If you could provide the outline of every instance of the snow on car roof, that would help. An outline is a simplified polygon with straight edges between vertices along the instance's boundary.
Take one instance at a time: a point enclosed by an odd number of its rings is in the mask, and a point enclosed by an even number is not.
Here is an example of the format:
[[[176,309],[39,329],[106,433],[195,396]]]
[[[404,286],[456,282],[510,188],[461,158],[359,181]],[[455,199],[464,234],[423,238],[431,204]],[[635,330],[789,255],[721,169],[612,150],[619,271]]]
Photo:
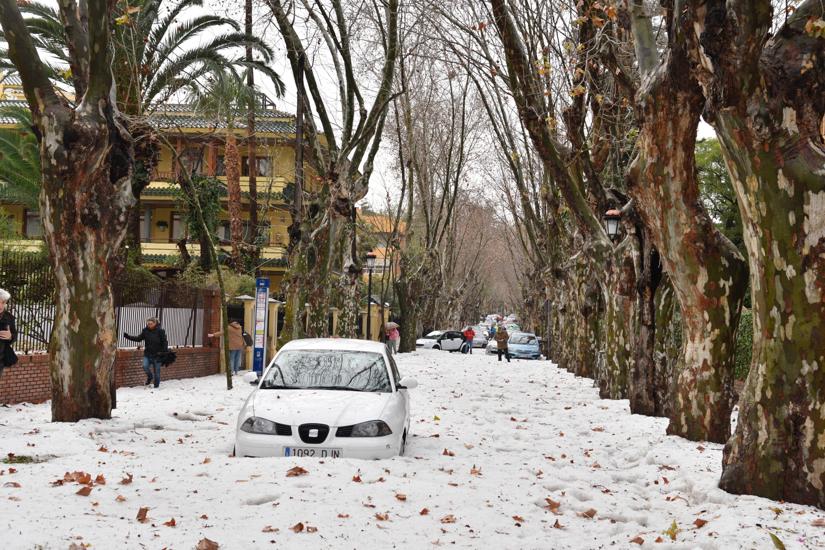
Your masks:
[[[378,353],[383,353],[385,350],[385,344],[380,342],[362,340],[338,338],[309,338],[303,339],[293,340],[284,345],[280,350],[331,350],[354,351],[362,351]]]

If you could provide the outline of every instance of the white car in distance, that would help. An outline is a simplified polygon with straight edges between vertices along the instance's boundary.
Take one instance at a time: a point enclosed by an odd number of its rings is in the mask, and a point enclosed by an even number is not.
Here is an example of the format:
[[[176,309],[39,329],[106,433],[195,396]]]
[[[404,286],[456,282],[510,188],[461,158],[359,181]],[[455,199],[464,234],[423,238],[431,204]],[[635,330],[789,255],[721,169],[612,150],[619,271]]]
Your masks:
[[[410,425],[410,406],[408,390],[418,386],[413,378],[401,378],[395,363],[383,343],[345,339],[303,339],[291,341],[280,349],[259,380],[254,373],[247,373],[243,379],[258,386],[247,399],[240,411],[236,427],[235,454],[242,457],[294,457],[379,459],[403,454]]]

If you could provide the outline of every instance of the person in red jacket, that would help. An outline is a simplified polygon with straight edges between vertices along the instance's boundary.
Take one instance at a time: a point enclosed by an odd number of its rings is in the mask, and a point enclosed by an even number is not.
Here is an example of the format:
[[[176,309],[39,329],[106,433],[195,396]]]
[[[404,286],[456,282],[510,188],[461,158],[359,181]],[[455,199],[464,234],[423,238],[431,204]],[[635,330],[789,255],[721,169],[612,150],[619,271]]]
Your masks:
[[[468,346],[466,353],[472,354],[473,344],[475,333],[471,326],[467,326],[463,332],[464,341]]]

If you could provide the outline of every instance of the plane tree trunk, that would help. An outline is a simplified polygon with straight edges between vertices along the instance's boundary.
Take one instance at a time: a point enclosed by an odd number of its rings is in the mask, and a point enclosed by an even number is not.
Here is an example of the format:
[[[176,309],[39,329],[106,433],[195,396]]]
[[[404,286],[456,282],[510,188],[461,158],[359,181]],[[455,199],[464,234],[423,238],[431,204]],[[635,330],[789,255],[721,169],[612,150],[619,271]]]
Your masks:
[[[694,68],[709,97],[706,114],[718,133],[737,196],[751,271],[754,337],[752,365],[741,400],[738,427],[725,447],[720,487],[730,492],[752,494],[825,508],[825,261],[825,41],[812,23],[823,20],[823,4],[817,0],[808,0],[801,4],[777,33],[770,36],[771,3],[742,1],[726,11],[715,5],[709,10],[696,9],[693,39]],[[737,40],[726,39],[736,28]]]
[[[9,56],[19,72],[39,143],[43,187],[39,198],[44,234],[56,280],[54,323],[49,345],[49,362],[52,390],[52,420],[57,421],[75,421],[85,418],[110,418],[112,405],[112,380],[116,348],[115,319],[111,286],[110,264],[126,234],[129,210],[136,201],[132,190],[133,140],[123,124],[116,105],[109,44],[109,7],[103,0],[89,0],[88,5],[88,26],[81,25],[76,11],[61,3],[61,16],[66,21],[71,67],[78,104],[73,109],[55,91],[14,0],[0,0],[0,19],[9,49]]]
[[[628,174],[629,192],[660,254],[680,305],[683,323],[683,341],[668,433],[691,439],[724,443],[730,435],[730,416],[732,408],[735,336],[747,281],[747,266],[735,247],[715,228],[701,201],[695,171],[694,148],[698,123],[703,104],[702,90],[696,80],[688,77],[690,68],[680,27],[675,21],[669,32],[669,49],[662,62],[658,61],[650,20],[636,11],[632,21],[638,61],[644,77],[636,99],[637,117],[640,123],[638,153]]]

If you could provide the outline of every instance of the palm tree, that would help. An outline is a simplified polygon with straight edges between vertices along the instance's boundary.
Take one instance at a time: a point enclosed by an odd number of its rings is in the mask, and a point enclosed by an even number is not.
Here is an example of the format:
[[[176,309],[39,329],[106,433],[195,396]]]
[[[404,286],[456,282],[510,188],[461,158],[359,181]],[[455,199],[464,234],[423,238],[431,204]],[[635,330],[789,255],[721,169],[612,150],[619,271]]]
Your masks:
[[[241,219],[241,201],[240,178],[241,162],[235,131],[239,119],[255,108],[256,101],[261,95],[258,91],[248,86],[242,77],[231,71],[226,70],[216,72],[208,79],[205,85],[191,87],[189,98],[195,110],[214,119],[216,127],[224,126],[224,162],[226,173],[229,216],[230,218],[231,254],[233,266],[239,273],[242,269],[240,245],[243,240],[243,227]]]
[[[41,186],[40,180],[41,176],[39,150],[37,140],[31,130],[32,126],[31,112],[24,107],[14,106],[10,106],[0,109],[0,118],[16,120],[16,127],[9,129],[0,129],[0,202],[4,202],[21,204],[30,209],[37,209],[38,205]]]
[[[114,8],[113,65],[119,111],[124,115],[135,143],[135,164],[131,188],[139,203],[131,212],[130,227],[126,241],[134,262],[140,259],[140,238],[139,229],[140,195],[150,181],[159,157],[160,145],[154,129],[148,122],[148,117],[185,89],[189,89],[207,74],[226,69],[234,73],[239,70],[258,71],[270,78],[279,92],[284,88],[278,74],[266,65],[272,60],[273,51],[260,38],[247,35],[236,21],[214,14],[195,15],[187,19],[187,10],[203,6],[203,0],[118,0]],[[72,70],[64,26],[57,11],[49,6],[31,2],[20,6],[37,48],[47,52],[56,61],[49,69],[54,79],[70,83],[76,76]],[[249,46],[262,60],[248,61],[243,52]],[[0,57],[7,58],[6,52],[0,50]]]

